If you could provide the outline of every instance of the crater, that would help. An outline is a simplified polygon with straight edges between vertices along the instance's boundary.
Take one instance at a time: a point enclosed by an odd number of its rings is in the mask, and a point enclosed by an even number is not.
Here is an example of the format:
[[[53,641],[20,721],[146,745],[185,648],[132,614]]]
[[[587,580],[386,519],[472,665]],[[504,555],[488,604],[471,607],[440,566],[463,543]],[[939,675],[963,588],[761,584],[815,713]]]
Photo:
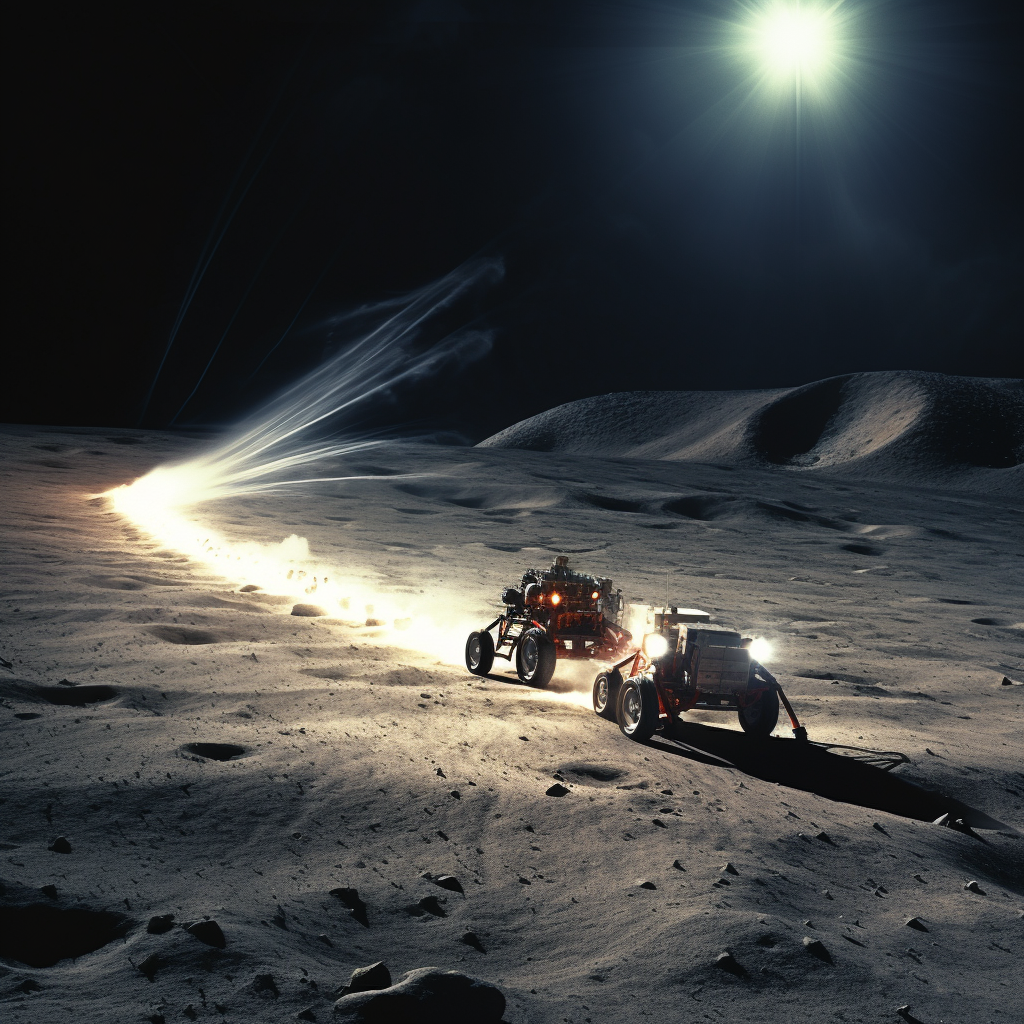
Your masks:
[[[665,503],[662,507],[663,511],[683,516],[692,519],[702,521],[712,521],[730,513],[735,510],[737,498],[731,497],[723,497],[707,495],[693,495],[679,498]]]
[[[41,686],[35,688],[35,693],[42,699],[53,705],[80,707],[113,699],[118,696],[119,690],[113,686],[102,684],[69,687],[59,686]]]
[[[210,631],[196,628],[174,625],[159,625],[150,627],[148,631],[156,637],[169,643],[181,645],[206,645],[220,642],[220,638],[214,633]]]
[[[979,617],[971,620],[971,623],[988,626],[996,626],[1000,625],[999,620],[989,617]]]
[[[612,766],[573,762],[565,764],[558,769],[560,773],[588,779],[596,782],[609,783],[621,778],[627,774],[625,770]]]
[[[882,549],[871,545],[859,543],[849,543],[841,546],[842,550],[865,556],[878,556],[882,554]]]
[[[95,951],[123,936],[131,923],[124,916],[114,913],[81,908],[63,909],[49,905],[34,903],[29,905],[0,907],[0,956],[34,968],[51,967],[63,960],[76,958]]]
[[[234,744],[220,743],[194,742],[183,745],[181,749],[189,754],[210,760],[223,761],[235,760],[245,755],[249,751],[245,747]]]

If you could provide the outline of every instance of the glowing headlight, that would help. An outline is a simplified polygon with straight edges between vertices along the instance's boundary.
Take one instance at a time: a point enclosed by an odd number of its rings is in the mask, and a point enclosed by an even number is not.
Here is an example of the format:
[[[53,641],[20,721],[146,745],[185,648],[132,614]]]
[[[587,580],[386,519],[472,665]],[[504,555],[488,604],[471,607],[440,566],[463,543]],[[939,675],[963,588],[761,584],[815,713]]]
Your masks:
[[[561,601],[561,595],[557,592],[553,592],[550,599],[552,605],[557,606]]]
[[[668,650],[668,642],[664,636],[659,633],[652,633],[645,636],[643,642],[643,650],[647,657],[653,660],[662,657]]]
[[[600,595],[598,591],[593,591],[591,595],[591,599],[593,600],[597,600],[598,599]]]
[[[762,663],[770,659],[772,652],[772,646],[768,641],[762,638],[758,638],[753,640],[749,647],[750,654],[753,659]]]

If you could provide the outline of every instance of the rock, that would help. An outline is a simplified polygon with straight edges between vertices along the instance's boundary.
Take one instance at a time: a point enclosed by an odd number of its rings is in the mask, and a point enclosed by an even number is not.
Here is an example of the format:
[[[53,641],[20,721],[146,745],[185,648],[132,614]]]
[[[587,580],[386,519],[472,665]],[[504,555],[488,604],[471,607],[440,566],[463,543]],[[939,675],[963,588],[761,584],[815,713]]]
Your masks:
[[[260,590],[262,588],[260,586],[252,584],[244,586],[240,588],[240,593],[252,593]]]
[[[58,894],[57,890],[54,885],[50,884],[41,887],[40,891],[50,899],[58,899]]]
[[[563,797],[570,792],[568,788],[559,783],[555,783],[545,791],[545,795],[553,797]]]
[[[62,854],[69,854],[73,851],[70,843],[64,835],[56,838],[52,844],[48,848],[50,851]]]
[[[293,616],[308,617],[319,617],[327,615],[327,611],[322,607],[318,605],[301,603],[293,606],[291,613]]]
[[[643,888],[647,890],[656,890],[657,888],[656,884],[651,881],[647,880],[639,880],[637,883],[638,887]]]
[[[738,875],[739,873],[737,869],[730,863],[726,863],[721,869],[722,872],[728,873],[734,875]]]
[[[308,1008],[296,1014],[296,1019],[306,1021],[316,1022],[316,1017],[312,1008]]]
[[[149,981],[153,982],[156,974],[162,964],[156,954],[151,954],[144,959],[138,966],[139,971],[146,976]]]
[[[442,971],[432,966],[409,972],[398,984],[379,991],[347,994],[334,1003],[335,1020],[341,1024],[356,1024],[373,1021],[394,1024],[499,1024],[505,1009],[505,996],[495,987],[478,979],[453,971]]]
[[[986,894],[977,881],[972,880],[967,882],[966,882],[963,888],[967,891],[982,895]]]
[[[365,620],[365,625],[369,627],[377,627],[385,625],[384,620],[379,619],[370,617]]]
[[[329,937],[326,933],[321,933],[317,935],[317,940],[324,944],[328,946],[333,946],[333,943]]]
[[[271,919],[272,924],[284,930],[288,930],[285,914],[282,908],[278,905],[275,913]]]
[[[803,945],[809,954],[826,963],[832,964],[833,960],[825,945],[818,939],[805,936],[802,940]]]
[[[464,893],[463,887],[456,877],[452,875],[442,875],[434,879],[435,884],[447,890],[460,893]]]
[[[279,997],[279,991],[272,975],[268,974],[262,974],[256,976],[251,986],[253,991],[262,998],[271,998],[275,999]]]
[[[459,941],[477,950],[482,953],[487,953],[477,935],[471,931],[466,931],[461,937]]]
[[[186,931],[205,944],[213,947],[222,949],[226,947],[226,939],[218,923],[214,920],[201,920],[186,928]]]
[[[719,954],[716,958],[715,966],[724,971],[738,977],[746,973],[744,969],[735,959],[732,954],[726,951]]]
[[[884,835],[888,836],[889,834],[883,826],[879,822],[874,822],[872,825],[873,828]]]
[[[424,897],[418,901],[415,907],[420,913],[425,912],[437,917],[445,917],[446,913],[437,896],[432,895]]]
[[[685,871],[685,868],[679,859],[673,861],[672,867],[676,869],[681,871]]]
[[[174,914],[167,914],[151,917],[147,925],[147,933],[152,934],[162,934],[167,932],[172,929],[174,922]]]
[[[817,833],[815,837],[818,840],[831,845],[833,844],[833,841],[829,835],[826,832],[822,831]]]
[[[391,973],[383,961],[379,961],[366,967],[358,968],[353,971],[347,984],[338,990],[336,994],[339,998],[348,994],[382,990],[391,987],[392,983]]]
[[[455,799],[461,799],[461,792],[457,790],[451,790],[449,796]]]
[[[523,876],[519,876],[518,880],[520,884],[528,885],[532,884],[531,880],[526,878]]]
[[[191,1020],[195,1020],[199,1017],[197,1012],[192,1004],[188,1004],[182,1012],[184,1016]]]
[[[42,986],[34,979],[28,978],[15,987],[15,991],[19,991],[27,994],[34,992],[42,991]]]
[[[330,894],[340,900],[351,912],[351,916],[365,927],[369,926],[366,904],[359,898],[358,891],[353,888],[342,887],[330,890]]]
[[[1006,686],[1020,686],[1024,685],[1024,682],[1015,681],[1006,676],[1004,676],[1001,681],[1001,685]]]
[[[924,932],[928,932],[928,930],[924,923],[918,917],[910,917],[905,922],[905,926]]]
[[[668,828],[667,823],[660,819],[656,818],[652,820],[654,826],[662,828]]]

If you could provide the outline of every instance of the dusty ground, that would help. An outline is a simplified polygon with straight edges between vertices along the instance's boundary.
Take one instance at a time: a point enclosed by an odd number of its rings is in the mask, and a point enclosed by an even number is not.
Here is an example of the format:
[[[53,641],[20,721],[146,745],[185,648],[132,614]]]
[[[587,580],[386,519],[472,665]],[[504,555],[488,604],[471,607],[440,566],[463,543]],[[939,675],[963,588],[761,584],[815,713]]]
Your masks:
[[[807,473],[488,449],[387,446],[347,466],[375,478],[215,503],[195,514],[232,536],[276,541],[293,532],[381,593],[405,594],[444,623],[445,657],[400,648],[402,634],[339,617],[295,618],[291,598],[239,593],[243,583],[153,542],[92,496],[196,445],[162,434],[3,428],[0,476],[4,523],[0,551],[0,843],[5,921],[0,976],[4,1018],[11,1021],[288,1020],[304,1009],[330,1021],[332,994],[354,968],[383,958],[395,976],[426,964],[465,971],[501,986],[508,1022],[895,1021],[901,1004],[919,1021],[1012,1021],[1024,1015],[1024,785],[1020,733],[1024,682],[1024,538],[1021,498],[857,481]],[[908,760],[888,772],[836,750],[798,748],[782,726],[765,750],[752,750],[732,718],[698,714],[677,743],[633,744],[589,710],[589,672],[558,672],[551,693],[527,690],[508,672],[477,680],[459,666],[464,633],[490,619],[502,585],[562,552],[579,568],[613,577],[629,601],[695,605],[776,645],[771,664],[816,742],[902,753]],[[100,948],[50,966],[26,965],[55,954],[75,929]],[[176,925],[216,919],[227,943],[217,950]],[[928,823],[947,807],[967,816],[978,837]],[[222,762],[188,750],[191,743],[236,744],[242,756]],[[353,887],[366,908],[366,928],[330,890]],[[423,873],[456,875],[465,894],[441,889]],[[172,914],[175,928],[149,935],[150,917]],[[557,772],[571,791],[563,798],[545,796]],[[803,938],[820,939],[828,960],[810,954]],[[738,967],[728,972],[715,963],[728,950]],[[417,907],[432,895],[444,917]],[[62,835],[70,853],[48,849]]]

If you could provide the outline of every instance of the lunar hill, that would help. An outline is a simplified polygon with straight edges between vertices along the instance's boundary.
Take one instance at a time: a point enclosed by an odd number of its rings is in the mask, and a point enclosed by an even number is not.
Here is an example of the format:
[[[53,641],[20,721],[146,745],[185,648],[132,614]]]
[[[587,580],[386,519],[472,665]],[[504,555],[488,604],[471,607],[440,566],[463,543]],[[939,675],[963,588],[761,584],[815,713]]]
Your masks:
[[[508,1024],[609,1024],[735,1022],[1013,1021],[1024,1017],[1024,776],[1019,749],[1024,700],[1024,558],[1019,467],[961,467],[923,426],[945,415],[938,398],[864,464],[902,446],[910,480],[857,478],[847,463],[804,470],[755,455],[754,427],[790,393],[720,394],[722,442],[710,411],[686,420],[687,402],[646,395],[638,405],[672,413],[654,429],[644,417],[606,415],[602,434],[581,428],[573,451],[389,443],[310,467],[317,484],[208,501],[184,511],[197,536],[268,545],[302,534],[313,557],[390,603],[437,625],[430,651],[408,643],[415,630],[336,600],[320,614],[293,614],[294,604],[325,600],[262,589],[223,560],[170,547],[96,496],[162,465],[204,455],[212,441],[155,432],[3,426],[0,436],[0,1015],[5,1024],[350,1021],[378,998],[356,993],[336,1014],[335,1003],[354,971],[385,961],[396,1001],[452,969],[501,989]],[[814,742],[802,748],[783,725],[763,744],[748,742],[733,714],[691,713],[680,736],[635,744],[589,707],[594,667],[561,664],[548,691],[525,688],[501,662],[484,678],[461,665],[466,633],[493,620],[502,587],[564,552],[576,568],[611,577],[631,604],[690,604],[773,645],[768,667],[779,677]],[[893,393],[884,376],[860,376],[833,385],[848,412],[851,392]],[[677,431],[664,456],[706,439],[693,461],[628,453]],[[911,377],[906,390],[919,396],[949,380]],[[1016,393],[1010,383],[966,383],[996,395]]]
[[[756,391],[654,392],[615,393],[565,404],[520,422],[481,442],[486,447],[683,461],[711,461],[730,465],[806,469],[878,479],[917,479],[934,484],[943,481],[1009,492],[1024,485],[1024,381],[970,378],[908,371],[848,374],[794,388]]]

